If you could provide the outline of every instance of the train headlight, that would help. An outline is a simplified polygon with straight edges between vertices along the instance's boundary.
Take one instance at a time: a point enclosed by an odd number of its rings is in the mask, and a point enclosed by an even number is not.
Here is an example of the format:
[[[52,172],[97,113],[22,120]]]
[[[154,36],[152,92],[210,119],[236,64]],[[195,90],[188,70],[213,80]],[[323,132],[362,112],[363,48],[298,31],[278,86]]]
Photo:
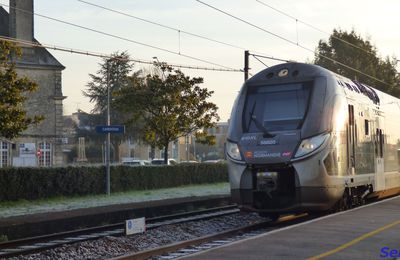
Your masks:
[[[227,143],[226,150],[229,157],[235,160],[241,161],[242,159],[238,145],[235,143],[234,143],[227,141]]]
[[[301,143],[295,155],[295,158],[301,157],[310,153],[311,153],[321,146],[329,136],[329,134],[324,134],[316,136],[303,140]]]

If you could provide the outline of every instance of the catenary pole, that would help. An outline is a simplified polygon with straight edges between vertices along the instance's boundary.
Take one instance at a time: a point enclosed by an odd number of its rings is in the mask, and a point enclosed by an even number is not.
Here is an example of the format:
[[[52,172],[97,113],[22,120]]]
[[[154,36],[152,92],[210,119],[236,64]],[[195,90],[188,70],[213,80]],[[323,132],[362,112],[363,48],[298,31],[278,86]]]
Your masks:
[[[244,53],[244,80],[246,81],[248,79],[249,73],[249,55],[250,55],[248,50],[247,49]]]

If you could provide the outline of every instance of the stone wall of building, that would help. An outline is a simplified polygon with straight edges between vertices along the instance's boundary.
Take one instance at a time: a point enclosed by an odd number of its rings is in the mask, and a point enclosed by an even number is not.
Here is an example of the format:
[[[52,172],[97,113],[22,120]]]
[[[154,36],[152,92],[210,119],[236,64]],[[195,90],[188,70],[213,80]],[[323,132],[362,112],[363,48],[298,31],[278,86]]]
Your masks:
[[[36,68],[32,67],[26,68],[22,67],[18,67],[17,72],[19,76],[25,76],[39,85],[37,91],[30,93],[25,105],[29,116],[40,115],[44,116],[44,120],[40,124],[30,126],[28,130],[24,131],[21,137],[18,141],[20,143],[22,139],[26,139],[22,142],[32,143],[36,143],[40,141],[44,141],[51,144],[52,150],[52,157],[51,162],[52,166],[61,166],[65,164],[62,148],[63,128],[63,108],[62,101],[65,97],[62,95],[61,76],[61,71],[38,67]]]
[[[14,140],[4,140],[11,151],[10,154],[12,158],[4,158],[5,165],[22,166],[63,166],[66,162],[63,153],[63,108],[62,100],[65,98],[62,93],[62,70],[66,68],[48,51],[44,48],[32,47],[26,44],[18,44],[22,49],[22,57],[11,57],[16,65],[18,76],[20,77],[24,76],[37,83],[39,87],[37,91],[28,94],[25,104],[25,108],[29,116],[38,115],[42,115],[45,119],[40,124],[31,126],[18,138]],[[30,42],[38,42],[34,37],[34,0],[9,0],[9,13],[0,5],[0,35]]]
[[[29,96],[25,103],[27,111],[29,115],[42,115],[46,118],[43,122],[36,126],[31,126],[28,130],[24,132],[24,135],[37,135],[50,136],[54,137],[56,134],[55,129],[56,121],[55,123],[56,114],[55,107],[54,94],[55,72],[50,70],[40,69],[34,69],[30,68],[24,69],[18,68],[17,72],[19,76],[24,76],[37,83],[39,87],[35,92],[29,94]]]

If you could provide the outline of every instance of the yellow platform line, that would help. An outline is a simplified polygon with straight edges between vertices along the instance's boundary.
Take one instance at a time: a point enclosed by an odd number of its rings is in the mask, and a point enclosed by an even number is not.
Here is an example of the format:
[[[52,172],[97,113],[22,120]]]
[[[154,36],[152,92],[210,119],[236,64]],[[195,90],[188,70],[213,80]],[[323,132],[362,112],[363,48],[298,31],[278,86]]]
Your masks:
[[[323,258],[329,256],[345,249],[361,241],[377,234],[383,231],[399,224],[400,224],[400,220],[399,220],[387,225],[386,225],[368,233],[356,238],[353,240],[334,249],[316,256],[314,256],[307,259],[309,260],[315,260]]]

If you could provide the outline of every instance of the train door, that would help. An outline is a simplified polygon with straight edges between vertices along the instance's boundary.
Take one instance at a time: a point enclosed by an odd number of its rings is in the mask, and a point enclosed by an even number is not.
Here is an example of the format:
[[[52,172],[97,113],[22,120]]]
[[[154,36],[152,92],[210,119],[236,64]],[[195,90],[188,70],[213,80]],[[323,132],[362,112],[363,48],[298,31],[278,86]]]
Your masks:
[[[384,190],[385,188],[384,162],[383,156],[384,150],[384,129],[384,117],[379,112],[381,111],[377,111],[375,121],[375,135],[374,139],[375,153],[375,191]]]
[[[349,173],[352,175],[356,174],[355,173],[355,169],[356,161],[355,163],[356,158],[355,154],[356,146],[356,129],[354,113],[354,106],[350,104],[348,106],[348,118],[349,116],[348,125],[348,136],[347,134],[348,142],[348,161]]]

